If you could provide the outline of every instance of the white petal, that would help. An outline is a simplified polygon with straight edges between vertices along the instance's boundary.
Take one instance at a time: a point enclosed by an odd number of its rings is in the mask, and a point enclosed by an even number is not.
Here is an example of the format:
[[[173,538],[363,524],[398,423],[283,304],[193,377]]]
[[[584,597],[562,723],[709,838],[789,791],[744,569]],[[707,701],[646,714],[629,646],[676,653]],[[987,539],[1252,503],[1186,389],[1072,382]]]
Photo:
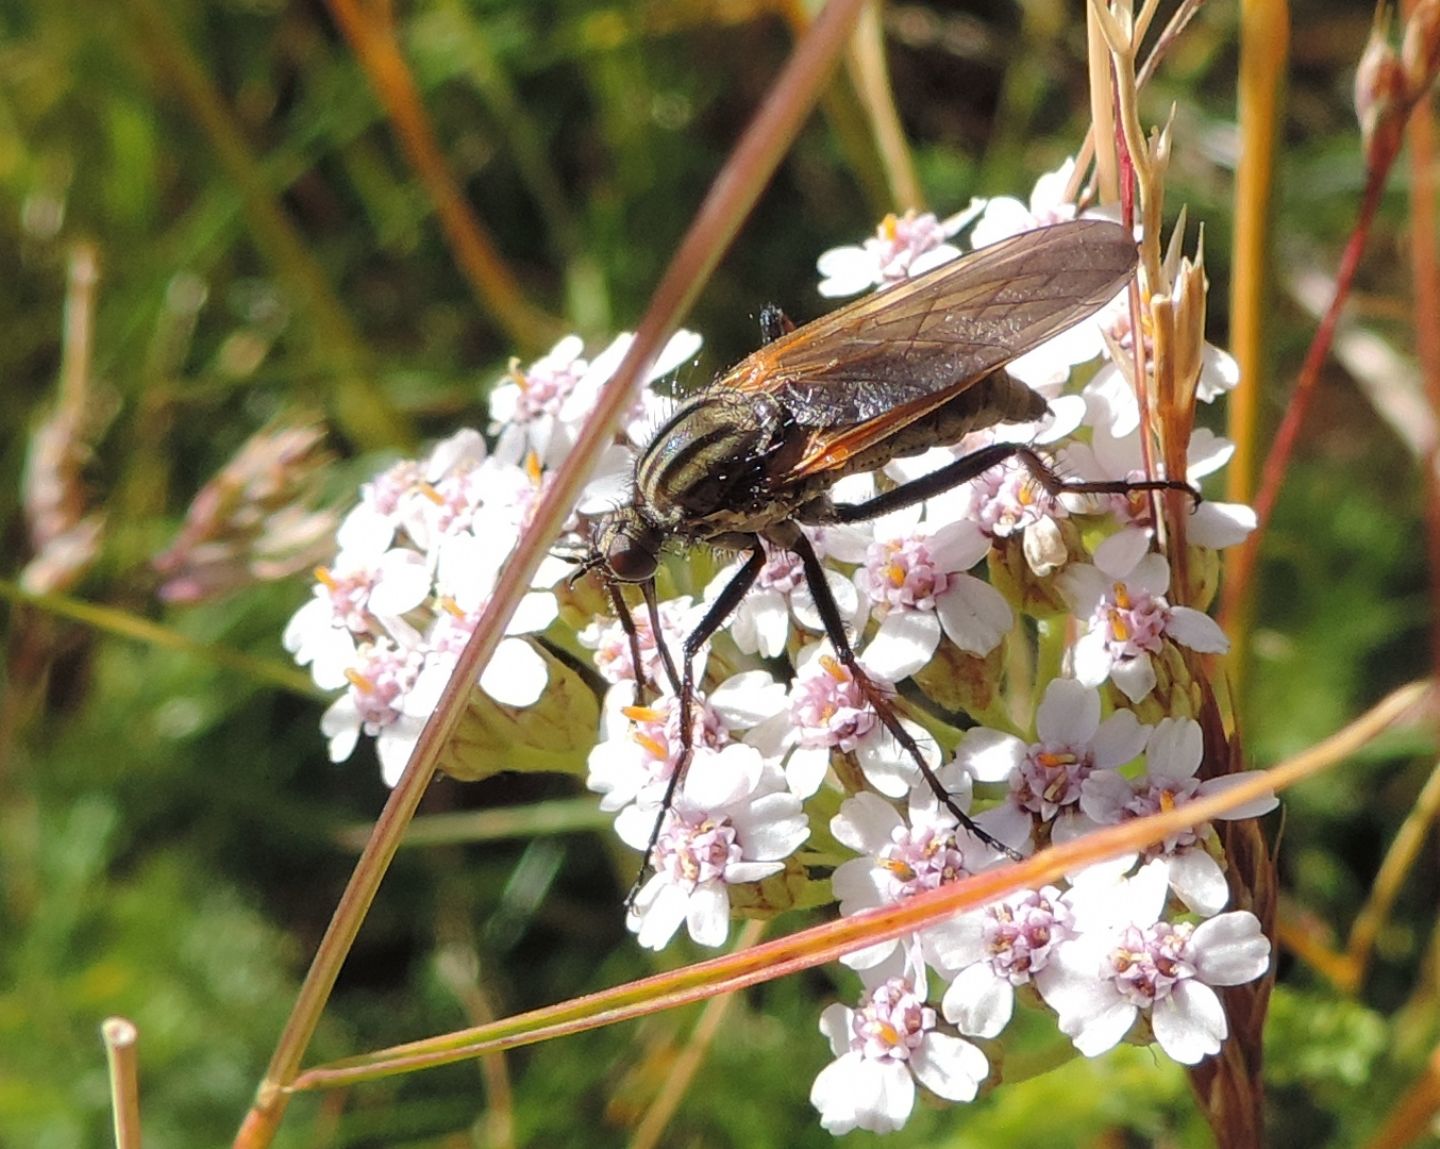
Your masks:
[[[694,358],[703,343],[702,337],[698,333],[682,328],[673,334],[657,357],[647,376],[647,382],[652,382],[670,373]]]
[[[718,686],[708,697],[709,704],[731,728],[752,728],[773,717],[785,708],[787,691],[784,684],[777,682],[766,670],[753,670],[734,675]]]
[[[739,831],[747,860],[774,861],[787,857],[809,837],[808,821],[804,817],[799,799],[787,791],[780,791],[754,800],[745,811],[735,811],[733,819]]]
[[[1152,1011],[1152,1024],[1157,1042],[1172,1059],[1183,1064],[1196,1064],[1205,1057],[1217,1053],[1227,1032],[1227,1023],[1219,998],[1209,987],[1193,980],[1185,980],[1174,986],[1169,997],[1156,1002]]]
[[[791,792],[802,799],[813,796],[823,783],[830,766],[830,750],[818,747],[802,747],[795,750],[786,761],[785,772],[787,785]]]
[[[1022,762],[1027,752],[1027,745],[1014,735],[984,727],[976,727],[966,733],[957,747],[955,760],[965,767],[977,781],[994,782],[1006,781]]]
[[[1176,641],[1200,653],[1225,653],[1229,648],[1229,641],[1218,624],[1203,612],[1183,606],[1170,607],[1166,631]]]
[[[1245,504],[1212,502],[1207,501],[1196,508],[1188,521],[1187,530],[1188,540],[1195,545],[1217,550],[1236,545],[1244,541],[1256,528],[1258,521],[1255,511]]]
[[[1139,702],[1151,693],[1156,683],[1156,676],[1150,656],[1146,654],[1141,654],[1134,658],[1114,664],[1110,668],[1110,678],[1131,702]]]
[[[544,632],[558,616],[558,605],[554,594],[548,591],[538,591],[529,593],[522,597],[514,613],[506,626],[505,635],[512,636]]]
[[[936,566],[947,572],[967,571],[985,558],[990,548],[990,541],[975,522],[967,520],[962,520],[942,525],[932,533],[927,541],[927,548]]]
[[[875,636],[866,647],[861,657],[863,665],[880,677],[895,682],[904,679],[928,663],[939,643],[942,623],[933,613],[914,611],[892,611],[884,620]]]
[[[973,1044],[960,1038],[936,1031],[930,1031],[912,1057],[910,1066],[919,1082],[936,1095],[951,1101],[971,1101],[976,1096],[980,1083],[988,1076],[989,1066],[984,1054]]]
[[[742,801],[754,792],[763,772],[764,761],[758,750],[743,743],[731,743],[719,751],[697,748],[683,782],[684,800],[701,810],[712,811]]]
[[[876,790],[888,797],[902,798],[918,780],[919,770],[912,757],[888,731],[878,726],[857,745],[855,752],[856,759],[867,779]],[[936,765],[939,753],[937,745],[931,735],[913,723],[902,719],[902,725],[918,746],[924,759],[932,768]]]
[[[544,692],[548,682],[548,670],[544,659],[522,639],[504,637],[499,644],[489,664],[480,676],[480,686],[490,697],[503,704],[516,707],[527,707],[537,701]]]
[[[1198,976],[1211,985],[1239,985],[1261,976],[1269,967],[1271,946],[1268,938],[1262,933],[1258,919],[1247,911],[1232,911],[1207,920],[1197,927],[1190,941]]]
[[[1056,678],[1048,686],[1036,713],[1036,732],[1042,741],[1075,744],[1089,743],[1100,728],[1100,698],[1097,690],[1072,679]]]
[[[642,947],[657,950],[662,949],[686,919],[689,898],[684,891],[657,875],[652,877],[637,899],[637,913],[627,920],[627,927],[634,921],[638,942]],[[655,891],[645,909],[640,907],[647,891],[654,887]]]
[[[1061,948],[1049,964],[1036,974],[1036,985],[1047,1004],[1056,1011],[1059,1027],[1085,1056],[1096,1057],[1120,1042],[1133,1024],[1138,1010],[1119,996],[1112,983],[1099,980],[1099,953],[1083,941]]]
[[[1271,792],[1243,804],[1219,816],[1220,819],[1232,820],[1262,816],[1279,806],[1278,798]],[[1245,771],[1240,773],[1209,779],[1201,784],[1198,794],[1204,796],[1219,792],[1247,782],[1262,773],[1258,771]]]
[[[789,608],[783,595],[771,588],[751,592],[730,624],[730,628],[737,645],[742,651],[757,653],[766,658],[778,657],[784,651],[789,629]]]
[[[1008,603],[1002,594],[989,584],[968,576],[961,576],[937,601],[937,611],[946,634],[963,651],[977,655],[987,654],[998,645],[1014,624],[1014,617]]]
[[[1143,560],[1149,545],[1149,538],[1144,532],[1120,532],[1102,541],[1094,550],[1094,566],[1115,579],[1126,580]]]
[[[784,862],[749,862],[729,863],[724,870],[725,885],[734,885],[760,881],[784,869]]]
[[[697,944],[712,947],[723,945],[729,934],[729,898],[725,882],[711,881],[702,883],[689,897],[686,918],[688,933]]]
[[[1072,605],[1074,612],[1083,617],[1091,614],[1110,589],[1112,580],[1103,572],[1093,565],[1086,563],[1071,563],[1057,576],[1056,585]]]
[[[1129,779],[1112,769],[1095,770],[1082,784],[1080,802],[1080,808],[1088,819],[1099,825],[1116,824],[1124,819],[1128,804],[1134,797],[1134,789]]]
[[[1088,687],[1098,687],[1110,676],[1113,664],[1107,648],[1103,632],[1098,629],[1092,629],[1078,639],[1071,651],[1071,669],[1077,681]]]
[[[993,1038],[1001,1032],[1011,1019],[1014,1003],[1014,990],[1008,981],[997,976],[988,963],[982,961],[972,965],[960,972],[944,995],[942,1006],[945,1017],[956,1024],[962,1033],[985,1038]]]
[[[1203,848],[1193,847],[1177,851],[1169,857],[1170,883],[1175,892],[1190,910],[1205,917],[1221,913],[1229,899],[1229,888],[1223,872],[1217,861]]]
[[[1188,718],[1165,718],[1157,724],[1150,737],[1146,754],[1147,773],[1152,777],[1175,781],[1182,781],[1193,777],[1199,768],[1203,757],[1203,734],[1198,723]]]
[[[891,956],[899,943],[895,938],[843,954],[838,960],[848,968],[858,971],[870,971]],[[842,915],[846,911],[842,908]]]
[[[1232,389],[1239,384],[1240,372],[1237,361],[1225,351],[1207,343],[1202,350],[1202,370],[1197,386],[1197,397],[1200,401],[1209,402],[1224,392]]]
[[[894,806],[877,795],[863,791],[843,803],[838,814],[830,822],[831,834],[842,844],[858,853],[873,854],[889,844],[893,832],[904,825]]]
[[[1151,727],[1141,723],[1132,711],[1120,709],[1116,711],[1102,723],[1092,742],[1092,750],[1096,767],[1102,769],[1119,767],[1133,760],[1143,751],[1150,735]]]

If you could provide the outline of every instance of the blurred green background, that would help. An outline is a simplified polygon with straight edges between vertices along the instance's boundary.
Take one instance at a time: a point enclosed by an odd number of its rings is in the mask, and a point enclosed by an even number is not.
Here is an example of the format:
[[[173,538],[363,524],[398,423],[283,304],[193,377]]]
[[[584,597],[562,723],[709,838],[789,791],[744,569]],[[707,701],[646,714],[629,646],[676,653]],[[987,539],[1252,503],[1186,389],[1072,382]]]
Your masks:
[[[68,260],[86,242],[98,258],[85,491],[105,519],[102,550],[72,595],[282,669],[282,625],[309,593],[304,575],[194,605],[160,604],[151,559],[171,542],[193,494],[261,425],[298,407],[326,412],[334,429],[324,488],[337,499],[393,456],[485,417],[484,395],[514,354],[529,360],[569,329],[601,342],[635,322],[705,190],[794,41],[783,6],[738,0],[620,3],[430,0],[395,7],[396,28],[442,151],[532,314],[506,326],[478,302],[391,125],[325,5],[281,0],[8,0],[0,6],[0,505],[9,580],[31,555],[18,493],[33,430],[56,401]],[[0,722],[0,1146],[64,1149],[110,1143],[100,1019],[122,1013],[139,1023],[147,1146],[228,1145],[354,858],[340,831],[374,816],[385,796],[368,748],[338,768],[326,760],[318,699],[201,654],[110,634],[13,600],[2,606],[7,645]],[[1267,546],[1257,609],[1256,660],[1242,700],[1244,745],[1257,766],[1305,747],[1429,665],[1417,467],[1385,416],[1406,377],[1360,364],[1329,369]],[[402,851],[346,967],[309,1061],[449,1030],[603,987],[683,959],[683,945],[657,960],[629,944],[619,908],[630,871],[601,832]],[[1086,123],[1081,4],[977,2],[891,5],[884,15],[895,98],[931,208],[946,215],[976,195],[1019,194],[1076,148]],[[514,1140],[485,1122],[494,1093],[473,1063],[293,1104],[279,1143],[289,1146],[619,1145],[692,1018],[670,1016],[520,1052],[508,1059]],[[1267,1068],[1275,1144],[1361,1144],[1436,1041],[1433,852],[1410,878],[1361,994],[1344,998],[1304,964],[1282,955]],[[855,90],[839,77],[687,320],[707,341],[693,384],[754,347],[758,308],[774,300],[800,318],[821,313],[813,261],[824,248],[861,239],[892,204]],[[1314,325],[1289,288],[1294,274],[1332,273],[1364,182],[1350,86],[1372,15],[1363,5],[1317,0],[1297,6],[1274,221],[1276,278],[1262,411],[1273,426]],[[1206,1144],[1182,1075],[1165,1059],[1129,1048],[958,1108],[921,1111],[892,1145]],[[756,990],[735,1011],[664,1143],[715,1146],[827,1146],[806,1095],[828,1052],[814,1026],[837,987],[823,971]],[[1398,736],[1288,796],[1281,864],[1291,909],[1343,934],[1434,761],[1426,739]],[[1149,122],[1176,110],[1169,216],[1184,202],[1205,228],[1214,342],[1225,344],[1238,47],[1234,6],[1208,4],[1145,95]],[[1412,358],[1403,163],[1386,198],[1352,311],[1408,365]],[[564,799],[581,790],[577,779],[530,776],[434,785],[422,813]]]

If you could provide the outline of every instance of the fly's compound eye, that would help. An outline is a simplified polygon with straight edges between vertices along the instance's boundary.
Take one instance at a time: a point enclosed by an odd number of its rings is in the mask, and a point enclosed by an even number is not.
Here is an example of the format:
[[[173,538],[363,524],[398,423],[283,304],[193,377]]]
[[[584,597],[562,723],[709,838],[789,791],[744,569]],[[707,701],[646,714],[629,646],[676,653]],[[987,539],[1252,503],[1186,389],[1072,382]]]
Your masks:
[[[632,583],[646,582],[653,577],[657,566],[661,540],[657,531],[636,516],[617,516],[604,524],[600,533],[598,549],[610,574],[618,581]]]

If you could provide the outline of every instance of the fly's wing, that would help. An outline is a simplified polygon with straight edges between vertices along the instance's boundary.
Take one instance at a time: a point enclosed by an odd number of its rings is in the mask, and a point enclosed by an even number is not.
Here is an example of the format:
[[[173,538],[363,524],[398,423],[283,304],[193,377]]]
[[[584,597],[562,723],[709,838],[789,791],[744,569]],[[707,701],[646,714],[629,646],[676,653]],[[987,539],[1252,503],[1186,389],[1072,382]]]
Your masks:
[[[740,363],[720,381],[722,386],[764,391],[778,399],[800,426],[813,432],[801,472],[819,471],[821,459],[855,454],[930,411],[1006,363],[1090,315],[1110,300],[1134,272],[1137,247],[1125,227],[1104,220],[1078,220],[1017,235],[840,309],[779,338]]]

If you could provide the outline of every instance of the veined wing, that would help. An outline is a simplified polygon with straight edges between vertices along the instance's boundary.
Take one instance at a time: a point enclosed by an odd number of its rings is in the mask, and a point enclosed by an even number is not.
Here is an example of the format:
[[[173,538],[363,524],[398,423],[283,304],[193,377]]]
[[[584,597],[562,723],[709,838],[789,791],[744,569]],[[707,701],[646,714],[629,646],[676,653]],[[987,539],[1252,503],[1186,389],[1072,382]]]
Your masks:
[[[842,308],[777,339],[741,362],[719,381],[722,386],[764,391],[780,400],[801,426],[838,432],[877,420],[879,437],[930,411],[974,382],[1101,308],[1134,273],[1136,245],[1124,227],[1105,220],[1078,220],[1019,234]],[[861,431],[854,447],[858,451],[870,437]]]

